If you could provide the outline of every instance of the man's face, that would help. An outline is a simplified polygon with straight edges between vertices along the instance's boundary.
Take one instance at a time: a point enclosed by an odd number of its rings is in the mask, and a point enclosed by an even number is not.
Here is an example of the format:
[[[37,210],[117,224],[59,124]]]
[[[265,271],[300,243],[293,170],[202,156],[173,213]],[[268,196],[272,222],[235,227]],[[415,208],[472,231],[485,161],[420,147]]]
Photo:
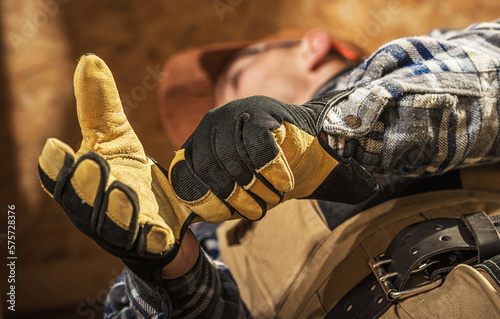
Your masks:
[[[305,86],[304,78],[299,65],[299,48],[300,40],[285,41],[256,44],[240,52],[229,65],[226,70],[218,79],[216,85],[216,101],[219,106],[235,99],[256,95],[264,95],[272,97],[287,103],[301,103],[306,102],[298,100],[303,96]]]

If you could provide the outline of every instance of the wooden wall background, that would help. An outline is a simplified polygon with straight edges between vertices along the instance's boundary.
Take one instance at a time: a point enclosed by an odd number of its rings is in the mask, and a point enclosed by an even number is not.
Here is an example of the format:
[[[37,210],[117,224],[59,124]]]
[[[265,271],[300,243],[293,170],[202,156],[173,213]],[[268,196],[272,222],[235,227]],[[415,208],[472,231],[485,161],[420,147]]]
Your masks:
[[[121,263],[103,252],[70,224],[60,207],[41,191],[37,177],[37,158],[46,139],[52,136],[60,138],[76,149],[80,139],[72,87],[72,75],[78,56],[93,51],[106,61],[113,72],[121,94],[132,96],[132,102],[126,105],[130,122],[143,142],[147,152],[167,166],[175,150],[164,134],[158,118],[156,90],[141,90],[142,95],[137,94],[144,78],[157,70],[170,55],[179,50],[200,44],[237,40],[254,40],[284,27],[325,28],[336,36],[355,43],[369,51],[394,38],[424,34],[436,27],[461,28],[478,21],[489,21],[500,18],[500,2],[492,0],[458,1],[448,0],[293,0],[188,0],[178,1],[86,0],[39,0],[27,1],[3,0],[0,5],[2,44],[0,54],[0,126],[1,171],[0,256],[6,256],[7,205],[15,204],[17,217],[16,240],[17,261],[16,278],[16,317],[59,318],[101,318],[102,302],[111,281],[121,270]],[[1,266],[0,287],[5,302],[7,268]],[[6,310],[6,316],[14,314]]]

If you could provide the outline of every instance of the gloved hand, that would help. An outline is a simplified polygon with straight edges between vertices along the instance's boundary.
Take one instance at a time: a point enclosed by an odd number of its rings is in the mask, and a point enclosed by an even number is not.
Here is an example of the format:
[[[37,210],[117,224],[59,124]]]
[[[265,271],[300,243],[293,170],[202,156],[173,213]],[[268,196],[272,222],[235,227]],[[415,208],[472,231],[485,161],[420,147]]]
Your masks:
[[[94,54],[88,54],[80,58],[74,77],[74,84],[78,117],[83,137],[80,149],[76,153],[66,144],[54,138],[48,139],[39,158],[39,175],[43,187],[63,208],[75,226],[110,253],[122,259],[129,268],[142,278],[149,281],[160,280],[160,270],[175,257],[184,233],[195,216],[187,207],[178,201],[166,176],[166,171],[145,154],[143,147],[124,114],[117,89],[112,74],[104,62]]]
[[[210,215],[213,222],[224,220],[236,212],[251,220],[258,220],[271,208],[284,200],[295,198],[305,198],[320,199],[353,204],[361,202],[379,189],[373,177],[354,161],[337,156],[324,140],[319,137],[323,120],[329,109],[339,101],[350,94],[352,90],[328,93],[303,105],[289,105],[265,96],[255,96],[236,100],[210,111],[203,119],[195,131],[176,154],[169,171],[173,188],[178,197],[197,214],[204,215],[211,211],[218,213]]]

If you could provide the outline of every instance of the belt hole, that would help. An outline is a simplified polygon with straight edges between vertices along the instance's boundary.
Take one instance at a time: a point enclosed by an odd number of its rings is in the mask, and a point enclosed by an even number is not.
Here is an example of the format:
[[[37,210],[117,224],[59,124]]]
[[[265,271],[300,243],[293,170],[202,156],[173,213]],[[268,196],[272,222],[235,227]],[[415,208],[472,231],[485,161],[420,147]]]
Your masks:
[[[411,254],[417,254],[419,250],[419,247],[417,246],[413,246],[415,247],[411,248],[411,251],[410,249]]]
[[[443,229],[444,228],[443,225],[437,224],[434,226],[434,228],[437,232],[438,231]]]
[[[376,284],[371,284],[369,288],[369,291],[374,291],[376,288]]]
[[[376,303],[378,304],[382,303],[383,299],[385,299],[381,296],[380,296],[376,299]]]
[[[407,242],[408,241],[412,238],[411,234],[406,234],[403,239],[403,241]]]
[[[346,304],[345,307],[344,307],[347,312],[351,311],[353,307],[354,306],[350,303],[348,304]]]
[[[451,237],[446,235],[447,236],[441,236],[440,239],[442,241],[447,241],[451,240]]]
[[[500,225],[500,223],[499,222],[495,222],[492,224],[496,227],[499,227]]]

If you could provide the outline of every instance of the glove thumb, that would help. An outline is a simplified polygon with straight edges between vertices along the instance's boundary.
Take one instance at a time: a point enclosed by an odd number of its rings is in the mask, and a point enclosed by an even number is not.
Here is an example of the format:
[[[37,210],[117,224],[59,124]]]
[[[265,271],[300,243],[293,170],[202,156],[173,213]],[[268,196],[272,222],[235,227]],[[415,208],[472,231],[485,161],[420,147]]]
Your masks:
[[[74,86],[77,105],[77,114],[83,138],[81,146],[77,153],[77,157],[89,151],[97,152],[105,158],[118,154],[132,156],[147,163],[146,155],[140,142],[128,121],[122,107],[118,91],[112,73],[102,59],[91,53],[81,56],[74,74]]]

